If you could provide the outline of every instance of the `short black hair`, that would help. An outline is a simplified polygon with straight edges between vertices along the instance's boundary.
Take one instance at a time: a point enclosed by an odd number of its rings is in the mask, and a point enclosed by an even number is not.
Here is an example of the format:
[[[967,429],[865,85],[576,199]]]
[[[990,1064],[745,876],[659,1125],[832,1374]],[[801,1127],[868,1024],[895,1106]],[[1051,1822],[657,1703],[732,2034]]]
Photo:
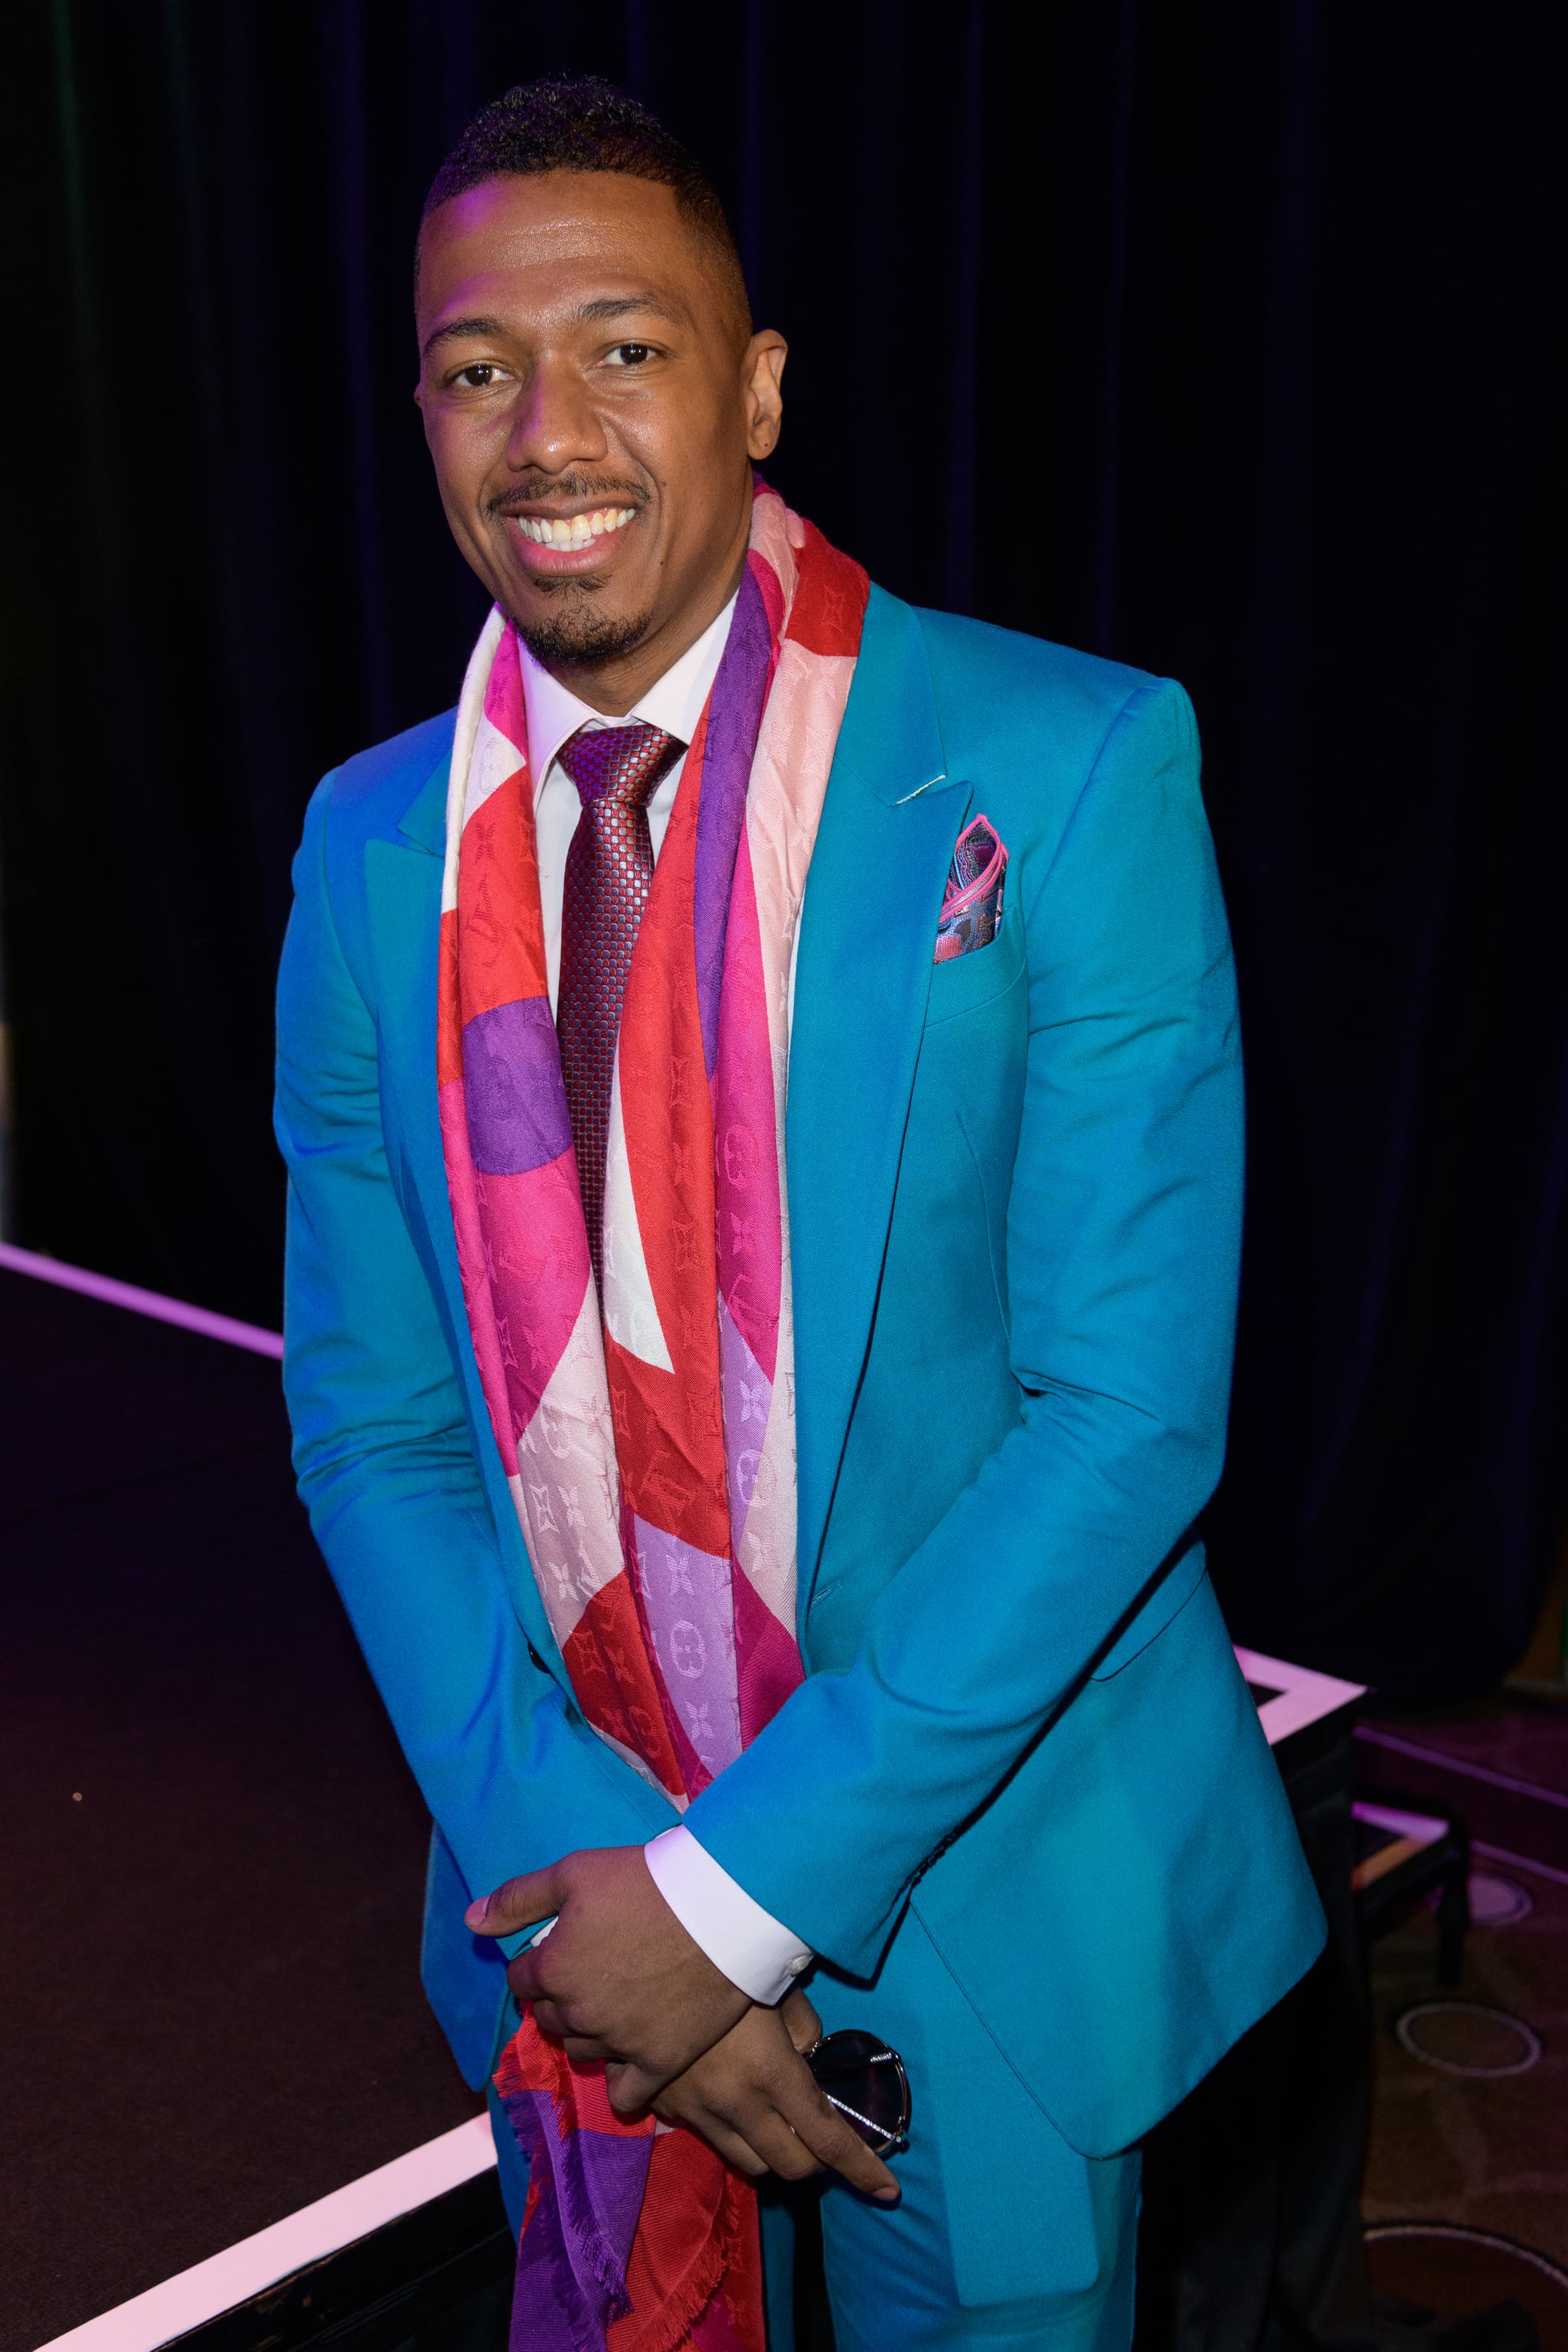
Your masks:
[[[684,146],[635,100],[599,76],[546,78],[514,86],[491,101],[470,121],[439,167],[424,203],[420,227],[437,207],[495,176],[537,174],[555,171],[622,173],[668,186],[683,217],[706,241],[750,333],[750,309],[739,252],[721,200],[706,173]]]

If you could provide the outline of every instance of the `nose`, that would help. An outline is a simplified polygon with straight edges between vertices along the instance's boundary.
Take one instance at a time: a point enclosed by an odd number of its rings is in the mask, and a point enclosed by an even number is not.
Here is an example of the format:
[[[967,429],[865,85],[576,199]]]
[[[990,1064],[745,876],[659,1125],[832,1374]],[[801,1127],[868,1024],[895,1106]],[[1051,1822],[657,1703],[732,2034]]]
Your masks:
[[[535,366],[519,400],[507,446],[508,464],[518,471],[535,469],[547,473],[562,473],[575,465],[602,462],[608,454],[607,439],[578,369],[546,357]]]

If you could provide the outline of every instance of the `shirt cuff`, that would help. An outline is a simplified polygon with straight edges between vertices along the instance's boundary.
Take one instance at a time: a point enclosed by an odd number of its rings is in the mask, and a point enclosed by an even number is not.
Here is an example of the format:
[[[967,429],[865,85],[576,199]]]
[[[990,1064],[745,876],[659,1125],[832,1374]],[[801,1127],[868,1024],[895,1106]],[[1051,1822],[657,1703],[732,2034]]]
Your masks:
[[[753,1900],[682,1825],[660,1833],[643,1848],[649,1873],[668,1907],[716,1967],[755,2002],[776,2005],[815,1957],[800,1939]]]

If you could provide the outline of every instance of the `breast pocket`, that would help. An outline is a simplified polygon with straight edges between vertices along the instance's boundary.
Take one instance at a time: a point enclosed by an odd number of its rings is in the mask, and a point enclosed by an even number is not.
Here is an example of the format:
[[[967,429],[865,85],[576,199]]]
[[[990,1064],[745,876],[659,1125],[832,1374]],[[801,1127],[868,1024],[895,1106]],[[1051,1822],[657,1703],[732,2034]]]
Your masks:
[[[931,975],[925,1024],[926,1032],[1004,995],[1024,978],[1026,959],[1023,921],[1016,900],[1005,909],[1001,928],[990,944],[934,965]]]

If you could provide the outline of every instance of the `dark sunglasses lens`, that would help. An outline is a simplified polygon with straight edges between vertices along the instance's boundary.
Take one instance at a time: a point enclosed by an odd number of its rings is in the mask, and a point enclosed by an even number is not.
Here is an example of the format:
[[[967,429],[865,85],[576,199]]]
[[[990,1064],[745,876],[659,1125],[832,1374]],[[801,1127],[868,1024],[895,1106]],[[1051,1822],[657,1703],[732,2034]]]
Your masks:
[[[806,2057],[818,2085],[867,2142],[879,2155],[900,2141],[908,2131],[910,2110],[907,2076],[897,2053],[870,2032],[846,2029],[825,2037]]]

